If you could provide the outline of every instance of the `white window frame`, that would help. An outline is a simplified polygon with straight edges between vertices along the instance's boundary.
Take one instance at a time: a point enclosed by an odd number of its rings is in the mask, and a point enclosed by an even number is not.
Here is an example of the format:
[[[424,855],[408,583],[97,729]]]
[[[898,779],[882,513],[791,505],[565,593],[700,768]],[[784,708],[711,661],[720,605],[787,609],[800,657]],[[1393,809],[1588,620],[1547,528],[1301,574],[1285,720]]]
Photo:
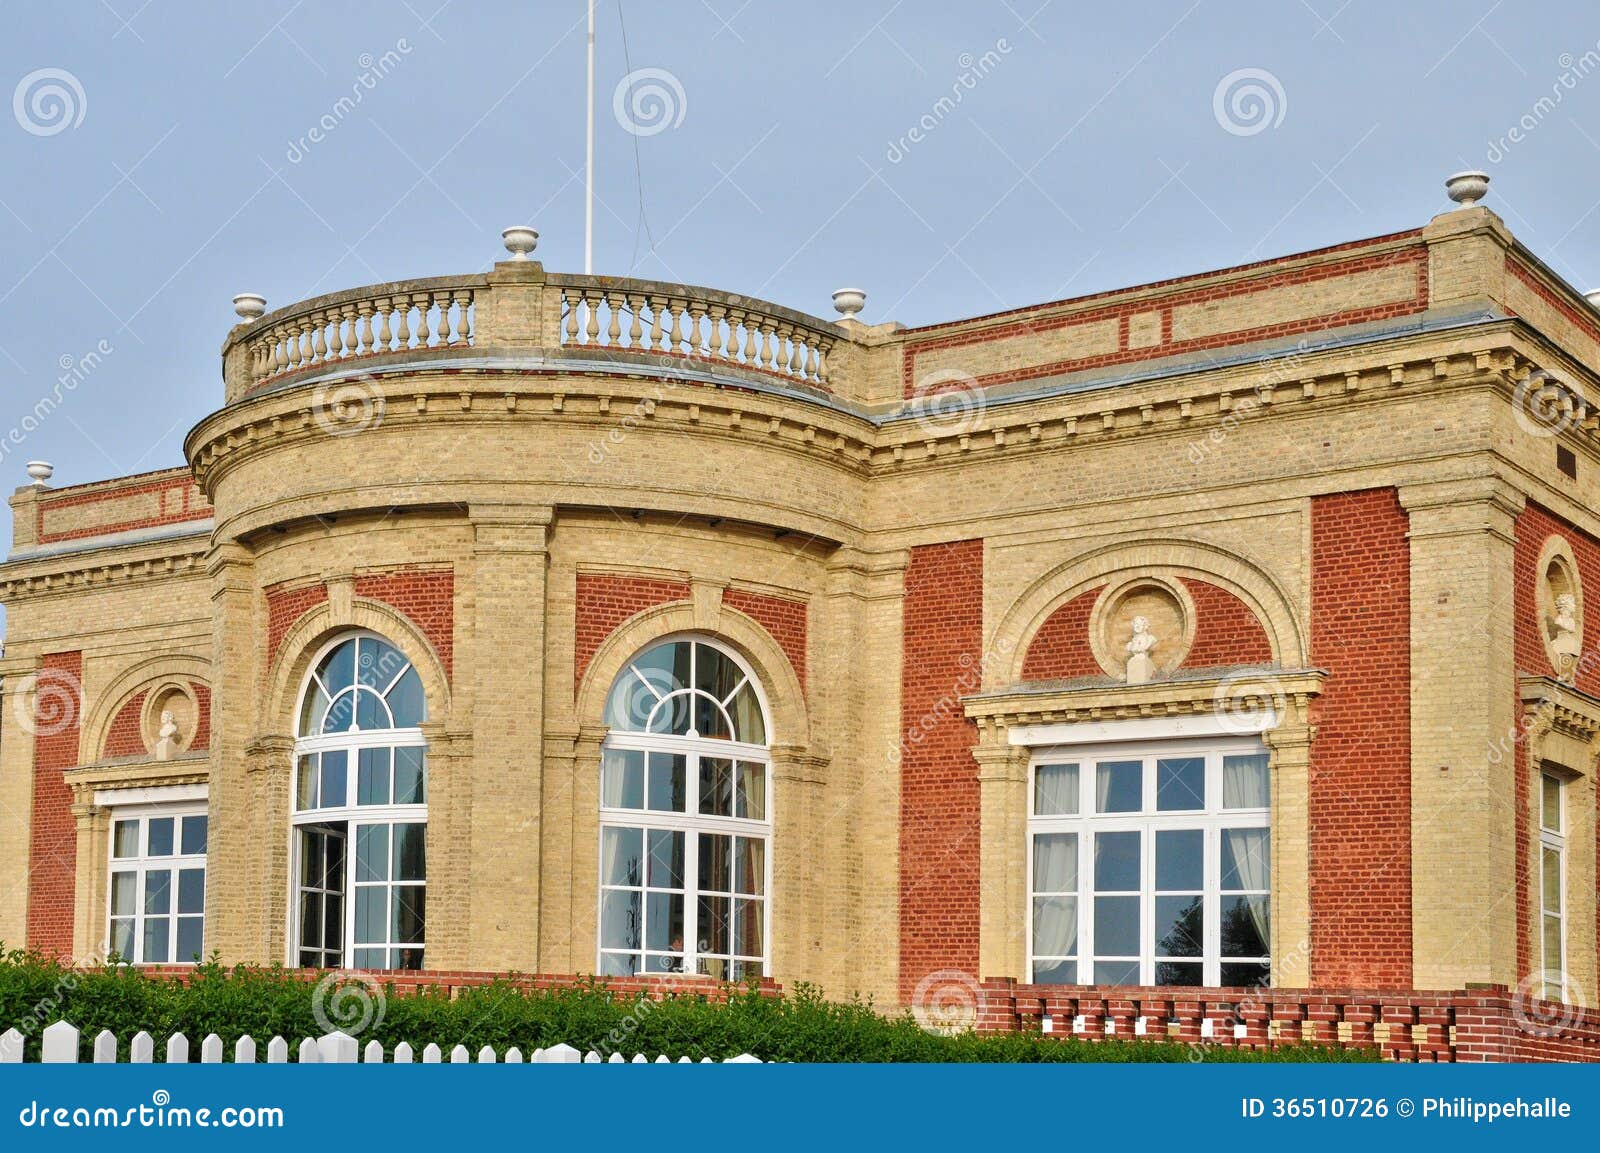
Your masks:
[[[605,953],[639,953],[642,967],[652,950],[642,942],[638,950],[603,948],[603,900],[606,891],[639,891],[643,908],[650,892],[680,892],[650,888],[642,881],[640,886],[609,885],[603,880],[604,842],[607,829],[645,829],[645,853],[648,860],[648,831],[652,829],[680,832],[684,835],[684,903],[683,974],[697,974],[702,955],[698,947],[699,856],[696,838],[701,833],[762,840],[764,847],[764,875],[762,881],[762,952],[759,958],[738,953],[730,938],[730,954],[738,961],[759,960],[764,975],[771,977],[772,926],[773,818],[774,802],[770,745],[706,738],[611,729],[602,743],[601,770],[603,774],[607,750],[627,750],[685,757],[685,808],[683,812],[606,806],[601,783],[596,851],[595,972],[603,972]],[[702,757],[761,764],[763,772],[763,819],[699,814],[699,764]],[[726,646],[703,634],[683,634],[661,638],[643,647],[625,665],[617,680],[632,676],[635,660],[661,645],[690,641],[711,648],[733,661],[752,685],[761,709],[764,734],[771,740],[771,714],[763,685],[741,656]],[[639,968],[639,976],[670,976],[674,974]],[[608,704],[616,686],[615,681],[606,698]]]
[[[1203,833],[1204,941],[1200,961],[1203,987],[1219,986],[1221,964],[1253,964],[1254,959],[1221,957],[1221,834],[1224,829],[1263,829],[1271,842],[1271,774],[1268,770],[1269,804],[1260,808],[1223,809],[1222,762],[1228,756],[1268,754],[1265,745],[1256,736],[1210,737],[1037,747],[1032,750],[1027,778],[1027,800],[1025,944],[1027,980],[1034,981],[1034,841],[1036,834],[1077,833],[1077,921],[1076,958],[1078,984],[1094,985],[1093,903],[1094,899],[1092,833],[1139,831],[1141,857],[1139,985],[1154,986],[1156,914],[1155,833],[1166,830],[1199,830]],[[1159,759],[1203,756],[1206,761],[1206,810],[1156,811],[1156,764]],[[1096,762],[1143,760],[1140,813],[1094,814],[1093,804]],[[1040,765],[1075,763],[1079,766],[1079,813],[1061,816],[1035,816],[1037,771]],[[1268,915],[1275,915],[1269,860]],[[1258,962],[1271,965],[1269,940],[1269,953]],[[1176,989],[1197,986],[1163,986]],[[1249,894],[1230,891],[1229,896]]]
[[[415,726],[296,737],[291,770],[288,931],[285,950],[286,964],[300,968],[302,831],[307,826],[343,823],[345,830],[343,908],[342,967],[353,968],[357,949],[417,949],[426,967],[427,943],[366,943],[358,946],[355,940],[357,887],[385,886],[392,891],[398,884],[427,890],[427,866],[422,881],[356,882],[356,854],[358,830],[361,826],[385,825],[390,827],[390,870],[393,874],[393,825],[423,824],[426,847],[430,766],[427,760],[427,742],[421,728]],[[359,751],[377,748],[418,748],[424,751],[422,804],[357,805]],[[331,751],[347,751],[344,805],[299,809],[299,762],[303,756]],[[350,641],[364,639],[379,642],[406,656],[394,641],[370,630],[352,630],[338,634],[318,649],[310,663],[295,707],[295,724],[299,725],[307,695],[313,688],[315,672],[329,652]],[[386,693],[415,665],[407,657],[405,667],[390,680]],[[424,939],[429,913],[424,913]],[[394,769],[391,755],[391,791]]]
[[[136,875],[133,939],[136,956],[121,958],[123,964],[134,966],[157,965],[194,966],[198,961],[176,959],[178,918],[194,916],[178,913],[179,891],[178,873],[197,868],[203,873],[201,924],[202,930],[201,958],[205,957],[205,885],[209,884],[208,856],[210,836],[208,806],[205,801],[180,803],[124,805],[112,808],[109,814],[106,881],[105,952],[109,954],[114,943],[113,921],[129,919],[114,913],[115,874],[132,872]],[[149,914],[144,909],[146,873],[167,871],[175,875],[169,897],[169,911],[164,914]],[[156,917],[169,921],[168,959],[159,961],[144,960],[146,921]],[[174,819],[173,854],[154,858],[148,854],[149,820],[169,817]],[[182,853],[182,823],[184,818],[197,816],[207,818],[207,852],[188,854]],[[139,851],[135,856],[119,858],[115,855],[117,824],[131,821],[140,822]]]
[[[1567,778],[1545,769],[1540,774],[1538,802],[1539,838],[1539,859],[1537,863],[1541,967],[1544,973],[1541,994],[1545,998],[1563,1001],[1567,999],[1569,984],[1567,965],[1568,947],[1568,898],[1566,836],[1569,791]],[[1546,851],[1555,853],[1557,857],[1559,908],[1553,911],[1546,907],[1544,879]],[[1557,802],[1556,827],[1546,824],[1544,808],[1544,785],[1546,781],[1554,782],[1557,788]],[[1551,959],[1546,946],[1545,924],[1553,915],[1559,924],[1560,957]],[[1551,973],[1557,975],[1554,983],[1550,979]]]

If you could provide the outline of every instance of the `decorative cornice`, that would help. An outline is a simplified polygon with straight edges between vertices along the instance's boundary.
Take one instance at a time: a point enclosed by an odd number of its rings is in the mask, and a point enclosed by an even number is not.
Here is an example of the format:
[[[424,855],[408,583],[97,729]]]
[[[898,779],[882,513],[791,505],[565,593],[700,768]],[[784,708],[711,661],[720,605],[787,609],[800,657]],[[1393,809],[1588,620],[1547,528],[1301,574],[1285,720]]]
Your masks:
[[[1523,675],[1518,677],[1518,688],[1524,711],[1526,732],[1533,736],[1551,733],[1572,738],[1584,744],[1592,744],[1600,734],[1600,699],[1576,689],[1568,683],[1548,676]]]
[[[128,758],[98,762],[64,771],[64,779],[77,797],[88,797],[97,789],[120,788],[140,788],[209,783],[210,777],[209,753],[179,757],[169,761],[159,761],[146,757]]]

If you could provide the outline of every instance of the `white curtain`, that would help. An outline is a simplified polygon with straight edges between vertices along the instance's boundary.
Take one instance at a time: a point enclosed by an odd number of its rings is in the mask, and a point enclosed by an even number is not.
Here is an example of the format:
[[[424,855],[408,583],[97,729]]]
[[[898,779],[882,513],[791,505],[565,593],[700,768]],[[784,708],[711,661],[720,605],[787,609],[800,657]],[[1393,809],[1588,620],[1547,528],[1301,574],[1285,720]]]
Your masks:
[[[1079,767],[1075,764],[1038,765],[1035,774],[1035,814],[1040,816],[1059,815],[1074,815],[1078,813],[1079,791]]]
[[[1034,891],[1040,894],[1069,894],[1065,896],[1039,896],[1034,901],[1033,950],[1035,956],[1055,957],[1068,956],[1075,952],[1077,933],[1078,836],[1070,833],[1043,833],[1035,835],[1033,847]]]
[[[1269,786],[1266,753],[1249,756],[1229,756],[1224,759],[1223,784],[1223,808],[1228,809],[1263,808],[1269,805]]]
[[[1102,765],[1097,767],[1096,780],[1096,813],[1104,813],[1108,811],[1108,805],[1112,784],[1113,773],[1109,766]]]
[[[1224,829],[1222,833],[1235,868],[1239,888],[1247,891],[1268,889],[1270,885],[1268,829]],[[1248,904],[1253,922],[1264,943],[1269,941],[1268,904],[1267,897],[1251,897]]]

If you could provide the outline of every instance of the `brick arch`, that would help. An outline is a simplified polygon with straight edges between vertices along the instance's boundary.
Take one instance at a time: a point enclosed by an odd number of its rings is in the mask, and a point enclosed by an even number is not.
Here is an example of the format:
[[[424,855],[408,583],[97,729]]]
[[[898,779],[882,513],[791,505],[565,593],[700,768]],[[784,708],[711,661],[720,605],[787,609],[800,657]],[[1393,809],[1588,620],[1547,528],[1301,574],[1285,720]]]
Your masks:
[[[102,757],[137,756],[147,752],[142,731],[142,710],[150,692],[167,683],[185,683],[192,692],[196,706],[196,727],[188,751],[201,751],[209,747],[211,691],[209,659],[191,654],[164,654],[142,660],[115,676],[86,703],[82,726],[84,756],[92,759]]]

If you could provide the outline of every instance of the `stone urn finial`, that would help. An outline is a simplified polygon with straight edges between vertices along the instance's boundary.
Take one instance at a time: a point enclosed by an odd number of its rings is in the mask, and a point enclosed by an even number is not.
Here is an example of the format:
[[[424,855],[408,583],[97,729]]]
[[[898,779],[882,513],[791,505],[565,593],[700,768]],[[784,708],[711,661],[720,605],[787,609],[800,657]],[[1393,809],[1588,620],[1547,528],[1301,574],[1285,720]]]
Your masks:
[[[233,299],[234,312],[246,323],[252,322],[263,316],[266,310],[266,300],[262,295],[251,293],[237,294]]]
[[[533,228],[526,226],[514,226],[503,230],[502,235],[504,246],[512,255],[512,260],[527,260],[529,255],[536,249],[540,234]]]
[[[842,319],[855,319],[865,306],[866,300],[866,294],[863,290],[856,288],[842,288],[832,293],[832,299],[835,309],[840,315]]]
[[[1457,173],[1447,178],[1446,187],[1448,197],[1463,208],[1475,206],[1487,193],[1490,178],[1486,173],[1479,171],[1467,171]]]
[[[1600,309],[1600,289],[1588,291],[1585,295],[1586,300],[1593,308]]]
[[[54,466],[48,462],[35,460],[26,463],[26,472],[32,483],[33,487],[44,488],[53,475]]]

